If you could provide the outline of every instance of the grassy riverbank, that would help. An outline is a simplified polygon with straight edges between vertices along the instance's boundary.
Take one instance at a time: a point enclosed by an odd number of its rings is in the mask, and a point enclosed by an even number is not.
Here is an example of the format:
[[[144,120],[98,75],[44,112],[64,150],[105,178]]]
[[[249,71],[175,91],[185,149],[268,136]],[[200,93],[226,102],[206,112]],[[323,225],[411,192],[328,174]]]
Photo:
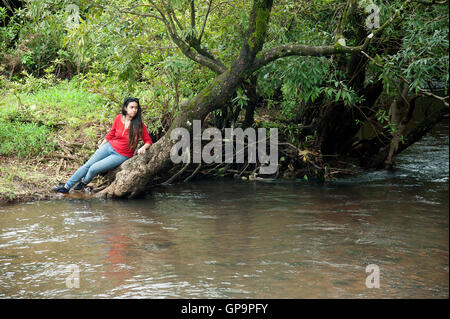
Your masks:
[[[120,105],[112,103],[110,99],[86,89],[78,80],[53,82],[34,79],[32,84],[30,80],[23,83],[3,83],[0,105],[0,204],[40,199],[50,198],[55,195],[50,191],[52,186],[67,179],[73,171],[89,157],[95,149],[98,141],[102,139],[109,128],[112,117],[120,110]]]

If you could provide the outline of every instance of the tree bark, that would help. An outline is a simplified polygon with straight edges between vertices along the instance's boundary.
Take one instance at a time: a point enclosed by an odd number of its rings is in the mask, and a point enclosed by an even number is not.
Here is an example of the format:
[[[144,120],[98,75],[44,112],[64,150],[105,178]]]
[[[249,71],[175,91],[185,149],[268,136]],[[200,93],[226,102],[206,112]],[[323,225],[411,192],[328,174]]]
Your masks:
[[[245,128],[250,127],[253,125],[254,121],[254,117],[255,109],[258,105],[260,102],[260,98],[257,93],[256,91],[257,83],[257,77],[253,75],[252,75],[249,80],[244,86],[247,94],[248,100],[247,104],[245,108],[245,116],[243,124],[244,129]]]

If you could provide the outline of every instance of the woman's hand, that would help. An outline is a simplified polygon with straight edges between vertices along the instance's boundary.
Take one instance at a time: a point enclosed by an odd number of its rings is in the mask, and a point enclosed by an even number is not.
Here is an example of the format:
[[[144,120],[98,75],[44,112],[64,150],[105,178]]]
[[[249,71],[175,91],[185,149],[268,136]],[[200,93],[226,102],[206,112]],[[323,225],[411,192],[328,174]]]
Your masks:
[[[142,147],[138,150],[137,154],[138,153],[140,155],[145,154],[146,150],[146,148]]]
[[[108,142],[106,139],[106,137],[102,142],[98,144],[98,148],[100,148]]]
[[[138,153],[137,151],[138,155],[142,155],[146,153],[146,150],[152,145],[148,144],[144,144],[140,149],[139,147]]]

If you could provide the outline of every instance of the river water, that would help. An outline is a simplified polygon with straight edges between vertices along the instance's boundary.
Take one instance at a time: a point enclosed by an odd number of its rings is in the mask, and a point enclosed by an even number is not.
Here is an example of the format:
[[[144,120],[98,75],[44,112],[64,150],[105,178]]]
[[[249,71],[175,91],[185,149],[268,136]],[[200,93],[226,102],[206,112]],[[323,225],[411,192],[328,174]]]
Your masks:
[[[247,182],[230,180],[218,181],[201,181],[157,188],[144,198],[136,200],[91,200],[67,198],[0,207],[0,298],[449,298],[449,164],[448,121],[397,158],[396,171],[371,172],[322,185],[306,184],[299,181]]]

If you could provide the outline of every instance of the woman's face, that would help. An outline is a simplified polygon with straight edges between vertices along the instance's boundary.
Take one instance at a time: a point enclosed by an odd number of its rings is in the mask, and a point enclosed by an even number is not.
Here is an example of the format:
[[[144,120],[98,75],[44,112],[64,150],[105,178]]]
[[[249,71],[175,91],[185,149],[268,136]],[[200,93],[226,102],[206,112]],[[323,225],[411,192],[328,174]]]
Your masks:
[[[130,102],[127,106],[126,108],[125,106],[125,111],[126,111],[128,116],[132,118],[134,118],[136,115],[138,111],[138,103],[136,102]]]

